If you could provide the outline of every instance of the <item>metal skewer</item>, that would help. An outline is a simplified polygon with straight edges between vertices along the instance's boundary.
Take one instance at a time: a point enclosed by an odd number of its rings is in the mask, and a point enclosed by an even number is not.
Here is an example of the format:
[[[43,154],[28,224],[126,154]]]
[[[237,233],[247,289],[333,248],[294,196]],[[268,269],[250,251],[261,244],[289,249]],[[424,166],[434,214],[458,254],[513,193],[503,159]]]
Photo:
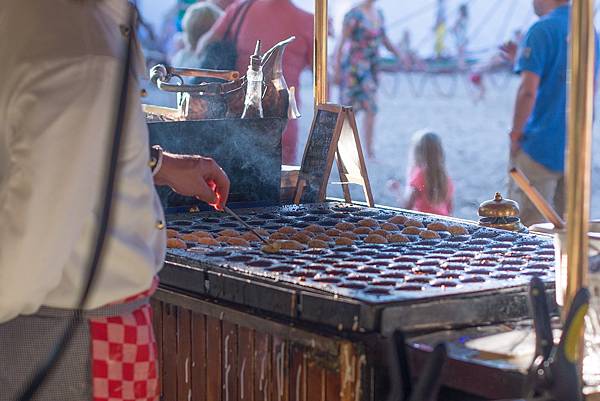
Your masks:
[[[224,207],[224,211],[232,217],[255,235],[264,243],[268,245],[270,245],[270,243],[263,237],[251,226],[242,219],[233,211],[228,207]]]

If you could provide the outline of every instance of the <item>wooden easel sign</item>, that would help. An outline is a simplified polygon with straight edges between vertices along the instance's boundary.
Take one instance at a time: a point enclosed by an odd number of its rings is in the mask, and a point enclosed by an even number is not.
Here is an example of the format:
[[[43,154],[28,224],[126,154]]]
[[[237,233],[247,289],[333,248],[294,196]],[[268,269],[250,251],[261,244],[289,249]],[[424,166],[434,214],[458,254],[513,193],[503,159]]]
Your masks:
[[[302,162],[294,197],[294,204],[325,202],[327,186],[331,172],[334,158],[336,158],[345,201],[351,203],[349,184],[362,185],[365,195],[366,201],[369,206],[375,206],[360,142],[355,116],[352,108],[333,104],[323,104],[316,107],[316,108]]]

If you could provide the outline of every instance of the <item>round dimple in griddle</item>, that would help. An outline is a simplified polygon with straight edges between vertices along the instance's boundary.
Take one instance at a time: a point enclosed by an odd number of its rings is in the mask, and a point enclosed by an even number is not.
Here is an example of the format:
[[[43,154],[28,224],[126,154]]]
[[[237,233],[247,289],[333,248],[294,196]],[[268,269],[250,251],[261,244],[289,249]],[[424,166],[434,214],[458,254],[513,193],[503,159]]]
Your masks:
[[[458,279],[462,276],[462,272],[454,271],[456,272],[444,272],[437,275],[438,278],[443,279]]]
[[[354,253],[355,256],[373,256],[378,254],[378,252],[377,251],[369,250],[362,250]]]
[[[321,221],[320,220],[320,225],[326,227],[332,227],[339,223],[339,220],[329,219],[325,219]]]
[[[555,256],[555,252],[554,249],[551,249],[541,248],[536,251],[535,252],[536,255],[545,256],[550,256],[554,257]]]
[[[412,272],[417,275],[429,275],[436,274],[441,270],[437,267],[429,266],[418,266],[414,268],[413,268]]]
[[[490,245],[491,249],[493,249],[503,251],[512,247],[512,244],[508,243],[497,243],[497,242]]]
[[[421,291],[425,288],[421,285],[415,284],[403,284],[396,287],[397,292],[398,291],[408,291],[412,292]]]
[[[538,239],[534,238],[523,238],[518,241],[518,245],[535,246],[536,246],[542,243],[542,241]]]
[[[341,282],[341,279],[336,277],[326,276],[318,276],[313,279],[316,282],[330,284],[335,284]]]
[[[545,270],[549,270],[553,268],[555,266],[551,263],[535,262],[534,262],[527,265],[527,269]]]
[[[330,266],[321,264],[311,264],[304,267],[305,270],[314,271],[323,271],[327,270]]]
[[[555,261],[555,258],[552,256],[534,256],[529,259],[533,262],[551,263]]]
[[[286,263],[295,266],[302,266],[306,264],[307,262],[303,260],[293,259],[288,261],[286,257]]]
[[[297,228],[305,228],[309,226],[310,224],[310,223],[302,221],[297,221],[292,224],[292,225]]]
[[[287,273],[293,271],[293,269],[291,266],[281,265],[277,265],[279,266],[275,266],[267,268],[267,269],[269,272],[280,273]]]
[[[379,296],[385,295],[389,295],[390,291],[384,288],[369,288],[364,291],[365,294]]]
[[[536,250],[536,248],[535,246],[527,245],[520,245],[512,248],[513,251],[517,252],[521,252],[530,253]]]
[[[542,277],[540,276],[544,276],[548,273],[546,271],[542,270],[526,270],[521,272],[521,275],[531,276]]]
[[[474,238],[493,238],[499,235],[499,233],[491,230],[481,229],[480,229],[476,231],[472,234],[473,239]]]
[[[436,248],[434,252],[440,255],[452,255],[456,253],[457,252],[456,249],[450,248]]]
[[[269,260],[265,259],[259,259],[261,260],[251,261],[253,262],[248,262],[247,265],[253,267],[264,268],[269,267],[273,265],[273,262]]]
[[[484,268],[477,268],[477,267],[468,270],[468,273],[474,275],[488,275],[492,274],[492,271],[489,270]]]
[[[507,265],[503,265],[497,268],[498,271],[513,272],[519,272],[522,270],[522,266]]]
[[[276,215],[271,213],[263,213],[256,216],[262,219],[270,220],[277,219],[279,216]]]
[[[380,287],[395,287],[397,283],[396,281],[392,280],[376,280],[378,281],[374,281],[370,284],[373,286]]]
[[[421,267],[434,266],[438,267],[441,263],[441,261],[439,259],[429,258],[419,260],[416,264]]]
[[[293,220],[289,219],[279,218],[274,220],[274,223],[286,225],[293,223]]]
[[[385,279],[403,279],[405,276],[406,278],[406,273],[401,272],[397,271],[390,271],[382,274],[378,277]]]
[[[248,224],[252,226],[262,226],[266,223],[265,222],[264,220],[253,220],[248,222]]]
[[[217,224],[221,222],[222,220],[220,219],[208,217],[206,217],[201,220],[202,223],[208,223],[213,224],[217,223]]]
[[[341,276],[345,276],[348,274],[345,270],[341,269],[330,268],[326,270],[326,272],[328,275],[340,277]]]
[[[418,262],[421,258],[421,256],[414,255],[416,256],[408,255],[402,255],[404,256],[400,256],[394,259],[394,262],[403,263],[414,263]]]
[[[344,259],[344,261],[349,262],[359,262],[357,263],[367,262],[371,260],[369,257],[363,256],[352,256]]]
[[[330,216],[331,218],[342,219],[343,219],[349,215],[345,213],[335,212],[333,212]]]
[[[305,251],[304,252],[305,254],[312,255],[322,255],[320,256],[328,255],[332,252],[328,251],[330,250],[317,248],[312,248]]]
[[[484,277],[480,276],[465,276],[460,279],[460,281],[463,283],[481,283],[486,281],[486,279]]]
[[[371,266],[362,266],[358,268],[355,270],[361,273],[368,273],[377,274],[381,272],[381,270]]]
[[[415,266],[415,264],[410,262],[404,262],[400,263],[396,263],[387,267],[388,270],[401,271],[412,271],[412,270]]]
[[[255,257],[248,255],[236,255],[234,256],[230,256],[225,259],[231,262],[241,262],[246,263],[254,260],[256,258]]]
[[[460,248],[461,251],[480,252],[484,250],[485,248],[485,247],[481,245],[477,245],[465,244],[466,245],[462,245]]]
[[[470,239],[468,236],[464,235],[456,235],[458,236],[453,236],[445,240],[448,242],[455,243],[456,243],[468,241]]]
[[[349,289],[358,290],[364,289],[368,286],[367,285],[359,282],[346,282],[338,285],[338,287]]]
[[[470,245],[488,245],[492,243],[493,241],[487,238],[475,238],[467,242]]]
[[[455,257],[465,257],[472,258],[476,256],[477,254],[476,252],[467,250],[461,250],[452,255]]]
[[[347,277],[347,280],[352,281],[366,282],[370,282],[374,279],[370,276],[365,274],[352,274]]]
[[[495,237],[494,240],[500,242],[514,242],[518,237],[517,235],[511,234],[502,234]]]
[[[204,254],[209,257],[219,257],[217,258],[229,256],[231,253],[226,251],[218,250],[220,251],[215,251]]]
[[[430,282],[435,278],[434,276],[424,275],[420,275],[418,276],[414,276],[406,277],[405,280],[408,283],[421,283],[426,284]]]
[[[468,264],[473,259],[470,257],[466,257],[462,256],[464,257],[453,257],[449,258],[446,260],[446,264]]]
[[[363,219],[360,217],[353,216],[349,216],[345,218],[345,220],[352,223],[356,223]]]
[[[194,224],[190,227],[194,230],[197,231],[208,231],[214,228],[211,226],[199,224]]]
[[[360,247],[363,249],[374,250],[380,250],[386,248],[387,245],[383,244],[375,243],[366,243]]]
[[[309,216],[305,216],[301,219],[305,222],[315,222],[321,220],[320,217],[311,215],[307,215]]]
[[[190,226],[194,224],[194,222],[193,221],[185,220],[178,220],[170,222],[169,222],[168,226]]]
[[[502,260],[502,264],[505,265],[521,266],[525,266],[528,263],[527,260],[521,259],[522,258],[517,258],[507,257]]]
[[[492,275],[491,278],[499,280],[508,280],[513,279],[517,277],[517,275],[508,273],[499,272]]]
[[[493,267],[498,265],[499,264],[497,260],[489,259],[475,259],[470,262],[471,266],[489,267]]]
[[[304,216],[306,213],[303,211],[285,211],[281,213],[282,215],[290,217],[297,217]]]
[[[338,247],[334,247],[333,250],[335,252],[350,252],[348,253],[355,252],[357,249],[357,247],[353,246],[336,246]]]
[[[308,213],[318,215],[327,215],[333,213],[331,210],[327,209],[312,209],[308,210]]]
[[[314,277],[317,274],[314,272],[310,272],[302,270],[296,270],[298,271],[293,271],[285,274],[287,275],[296,278],[302,279],[306,279]]]
[[[371,266],[380,267],[384,267],[389,265],[394,262],[392,262],[388,260],[380,260],[376,261],[368,262],[367,265]]]
[[[336,263],[334,263],[333,266],[338,269],[355,269],[361,265],[358,263],[338,262]]]
[[[458,286],[458,282],[451,280],[436,280],[431,283],[431,287],[448,288],[454,287]]]
[[[434,247],[435,246],[441,242],[441,239],[423,239],[418,242],[419,245],[422,246]]]

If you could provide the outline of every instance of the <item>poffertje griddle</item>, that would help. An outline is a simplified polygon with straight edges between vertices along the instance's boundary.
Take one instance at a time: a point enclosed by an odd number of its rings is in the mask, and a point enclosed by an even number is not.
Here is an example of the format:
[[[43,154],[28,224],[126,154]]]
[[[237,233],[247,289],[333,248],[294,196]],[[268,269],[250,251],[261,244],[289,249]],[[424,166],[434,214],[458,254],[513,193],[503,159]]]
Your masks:
[[[255,308],[296,320],[322,324],[342,330],[389,332],[397,328],[413,330],[481,324],[527,317],[526,285],[533,276],[539,276],[550,285],[554,280],[554,250],[551,238],[498,230],[452,220],[450,224],[463,226],[469,233],[465,235],[453,235],[448,232],[438,232],[440,239],[424,239],[418,236],[409,236],[410,243],[372,244],[363,242],[366,235],[360,235],[354,245],[296,251],[282,251],[276,254],[262,253],[260,242],[248,247],[217,246],[207,247],[190,244],[188,250],[170,249],[167,256],[167,266],[161,274],[162,284],[217,299]],[[273,232],[286,225],[300,229],[315,224],[329,229],[341,222],[355,223],[367,217],[382,223],[397,214],[421,221],[425,226],[434,221],[450,222],[439,217],[381,208],[367,208],[340,203],[326,203],[253,209],[237,209],[237,213],[250,225]],[[215,233],[228,228],[244,232],[244,228],[229,216],[214,212],[168,215],[168,226],[182,233],[202,230]]]

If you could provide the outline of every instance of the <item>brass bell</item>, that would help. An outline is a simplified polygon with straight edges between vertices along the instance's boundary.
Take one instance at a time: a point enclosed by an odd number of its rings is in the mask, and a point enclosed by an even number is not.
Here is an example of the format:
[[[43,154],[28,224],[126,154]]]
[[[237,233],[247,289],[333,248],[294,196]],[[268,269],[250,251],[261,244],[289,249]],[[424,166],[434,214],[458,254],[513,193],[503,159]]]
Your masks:
[[[518,203],[512,200],[503,198],[501,194],[498,191],[495,195],[494,199],[486,201],[480,204],[478,211],[478,215],[480,216],[479,225],[487,227],[496,228],[510,231],[525,232],[527,231],[526,227],[521,224],[520,217],[520,211]]]

